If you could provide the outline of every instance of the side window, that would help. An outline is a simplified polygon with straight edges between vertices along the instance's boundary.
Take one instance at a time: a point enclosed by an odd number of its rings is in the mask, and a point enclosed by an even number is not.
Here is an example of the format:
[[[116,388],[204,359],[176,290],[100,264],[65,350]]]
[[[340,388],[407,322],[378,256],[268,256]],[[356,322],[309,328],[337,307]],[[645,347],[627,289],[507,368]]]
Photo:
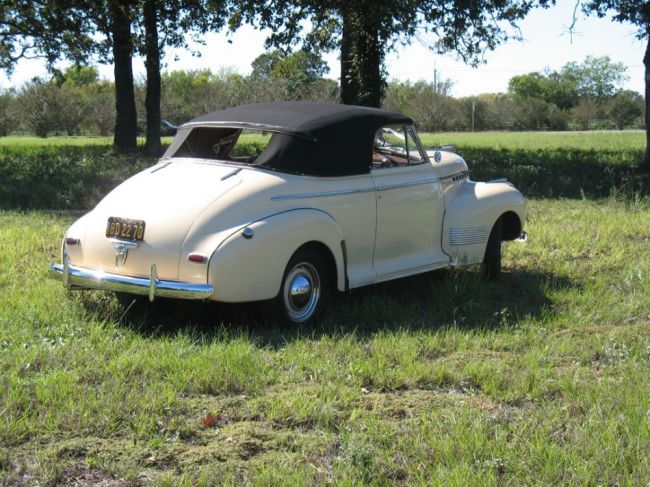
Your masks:
[[[373,168],[392,167],[419,164],[425,161],[425,160],[420,152],[411,129],[404,126],[388,126],[378,129],[375,135],[373,147]]]

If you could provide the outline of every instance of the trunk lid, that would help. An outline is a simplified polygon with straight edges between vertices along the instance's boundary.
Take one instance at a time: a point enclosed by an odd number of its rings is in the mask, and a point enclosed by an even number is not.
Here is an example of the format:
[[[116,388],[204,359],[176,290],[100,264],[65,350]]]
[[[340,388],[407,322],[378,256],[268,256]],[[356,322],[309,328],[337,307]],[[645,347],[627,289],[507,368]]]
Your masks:
[[[240,183],[241,179],[235,171],[237,167],[197,161],[179,160],[173,162],[165,161],[134,176],[117,187],[104,198],[93,211],[86,228],[86,236],[82,244],[83,266],[131,276],[149,276],[152,263],[156,264],[159,279],[178,280],[179,255],[184,241],[189,230],[196,219],[210,204]],[[114,240],[106,237],[106,227],[109,217],[143,220],[145,224],[144,239],[136,248],[129,250],[126,260],[116,259],[116,249],[113,244]]]

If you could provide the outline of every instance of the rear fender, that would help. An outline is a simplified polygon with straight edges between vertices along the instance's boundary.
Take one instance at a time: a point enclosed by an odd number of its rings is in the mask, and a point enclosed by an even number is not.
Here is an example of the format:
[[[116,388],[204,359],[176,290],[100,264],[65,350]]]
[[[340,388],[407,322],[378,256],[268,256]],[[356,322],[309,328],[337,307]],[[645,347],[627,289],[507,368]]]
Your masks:
[[[252,223],[228,236],[217,248],[210,258],[208,270],[208,282],[214,286],[214,292],[210,299],[225,302],[240,302],[272,299],[278,295],[287,263],[298,248],[310,242],[318,242],[325,245],[331,253],[336,266],[337,288],[341,291],[345,289],[345,268],[343,234],[333,218],[327,213],[313,209],[297,209],[270,216]]]

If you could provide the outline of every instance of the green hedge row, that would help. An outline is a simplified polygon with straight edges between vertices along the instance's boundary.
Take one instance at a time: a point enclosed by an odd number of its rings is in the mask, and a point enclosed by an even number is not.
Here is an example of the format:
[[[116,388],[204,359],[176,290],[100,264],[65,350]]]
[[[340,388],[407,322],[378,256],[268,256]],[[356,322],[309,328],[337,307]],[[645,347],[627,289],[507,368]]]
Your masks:
[[[639,150],[618,151],[614,150],[576,149],[577,148],[521,150],[458,147],[456,151],[465,158],[470,168],[472,179],[480,181],[501,177],[506,177],[528,197],[549,198],[561,197],[572,198],[599,198],[626,193],[649,194],[650,182],[648,175],[639,175],[637,168],[643,160],[644,152]]]
[[[39,147],[0,147],[0,208],[39,209],[87,209],[92,207],[112,188],[131,175],[155,163],[155,159],[132,155],[116,155],[106,146],[43,146]],[[648,194],[650,185],[649,177],[634,175],[635,170],[644,153],[638,150],[618,151],[567,149],[519,150],[460,147],[456,150],[468,161],[473,179],[482,181],[505,176],[528,197],[600,198],[620,193]]]
[[[116,155],[107,146],[43,146],[39,147],[22,147],[0,148],[0,208],[41,209],[87,209],[93,207],[102,197],[123,180],[155,162],[155,160],[131,155]]]

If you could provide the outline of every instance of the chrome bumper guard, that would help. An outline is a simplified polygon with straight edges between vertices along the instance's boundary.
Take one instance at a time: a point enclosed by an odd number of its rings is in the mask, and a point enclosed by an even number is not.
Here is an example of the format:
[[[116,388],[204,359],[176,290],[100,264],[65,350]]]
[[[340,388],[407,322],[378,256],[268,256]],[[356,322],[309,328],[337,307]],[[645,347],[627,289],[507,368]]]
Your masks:
[[[152,263],[150,279],[119,275],[70,265],[67,257],[62,264],[50,263],[50,277],[62,281],[65,287],[72,289],[96,289],[144,295],[148,295],[150,301],[154,301],[155,297],[160,297],[182,299],[207,299],[213,292],[213,286],[209,284],[198,284],[186,282],[169,281],[159,280],[157,276],[156,266]]]

